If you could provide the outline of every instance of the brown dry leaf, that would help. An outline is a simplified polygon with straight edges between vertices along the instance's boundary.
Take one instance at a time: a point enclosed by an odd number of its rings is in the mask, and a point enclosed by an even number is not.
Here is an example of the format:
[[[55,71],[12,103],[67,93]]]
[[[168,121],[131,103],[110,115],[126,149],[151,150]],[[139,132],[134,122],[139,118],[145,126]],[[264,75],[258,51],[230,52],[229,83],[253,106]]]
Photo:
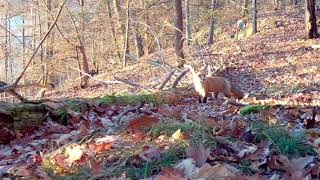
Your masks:
[[[214,166],[212,166],[206,163],[206,164],[201,167],[198,172],[193,178],[198,179],[200,178],[205,179],[220,179],[233,178],[239,175],[240,175],[240,170],[237,169],[227,164],[218,164]]]
[[[258,150],[255,152],[245,157],[245,159],[250,160],[263,160],[269,155],[271,151],[270,152],[271,141],[267,141],[269,140],[261,142],[258,146]]]
[[[183,173],[183,176],[186,178],[190,178],[196,175],[198,171],[198,169],[195,164],[195,160],[191,158],[187,158],[189,159],[185,159],[180,163],[176,166],[175,165],[175,169],[176,169]]]
[[[128,129],[129,128],[131,130],[147,127],[150,127],[159,122],[159,118],[154,117],[146,115],[141,115],[143,116],[140,116],[131,120],[129,123]]]
[[[291,163],[293,170],[300,170],[304,169],[307,165],[313,162],[314,162],[315,158],[314,156],[309,156],[305,157],[301,157],[296,159],[292,159],[291,162]]]
[[[111,148],[113,144],[112,142],[101,142],[97,143],[93,142],[90,142],[88,145],[89,149],[93,152],[96,153],[100,153]]]
[[[210,154],[210,148],[205,149],[205,148],[202,143],[192,147],[188,147],[186,151],[187,155],[195,160],[197,168],[198,167],[202,167],[204,165]]]
[[[267,162],[268,167],[272,170],[283,170],[287,171],[289,169],[290,165],[291,164],[289,159],[286,156],[282,155],[277,156],[275,155],[271,155],[269,159],[268,160],[268,164]]]
[[[90,162],[90,167],[91,173],[92,175],[97,176],[101,174],[103,170],[104,164],[103,165],[103,161],[102,159],[98,160],[93,158],[91,160],[90,158],[89,164]]]
[[[147,145],[143,147],[143,152],[139,154],[139,157],[144,160],[148,162],[152,161],[153,160],[160,159],[161,154],[160,150],[154,147]]]
[[[63,155],[57,154],[59,155],[54,156],[55,162],[60,166],[63,168],[68,168],[69,166],[68,167],[68,162],[66,160],[67,158]]]
[[[40,167],[36,166],[20,166],[18,170],[15,175],[17,176],[21,176],[23,177],[22,179],[26,178],[27,179],[38,180],[42,180],[44,179],[49,180],[51,179],[48,175],[44,170],[40,169]]]
[[[163,168],[162,169],[159,175],[154,176],[152,179],[155,180],[184,180],[187,178],[183,178],[183,174],[178,170],[173,168],[165,168],[167,167]]]
[[[251,154],[257,151],[258,147],[256,145],[249,143],[247,143],[243,141],[239,141],[233,142],[228,139],[228,138],[221,136],[216,136],[215,139],[218,143],[230,148],[234,151],[239,158],[242,158],[247,155]]]

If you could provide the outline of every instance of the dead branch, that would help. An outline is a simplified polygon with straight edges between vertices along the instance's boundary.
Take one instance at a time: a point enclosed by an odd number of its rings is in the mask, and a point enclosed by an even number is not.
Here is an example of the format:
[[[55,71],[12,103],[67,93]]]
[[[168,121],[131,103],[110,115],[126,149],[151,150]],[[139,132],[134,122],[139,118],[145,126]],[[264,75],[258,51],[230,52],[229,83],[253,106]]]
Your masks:
[[[128,108],[123,111],[116,117],[116,121],[115,122],[120,124],[121,122],[120,123],[121,118],[127,114],[127,113],[132,112],[138,112],[139,110],[143,105],[143,103],[141,103],[135,107]]]
[[[117,80],[115,81],[108,81],[100,80],[93,76],[80,70],[80,69],[70,66],[68,66],[69,68],[79,71],[81,74],[82,72],[82,75],[90,77],[92,80],[99,82],[106,85],[111,84],[123,84],[123,82]]]
[[[118,81],[120,81],[126,84],[136,87],[149,91],[153,92],[155,90],[152,89],[141,85],[127,80],[119,78],[120,77],[113,77]]]
[[[12,90],[8,90],[8,94],[9,93],[18,99],[23,102],[27,101],[27,99],[25,98],[14,90],[15,89],[10,89]],[[0,81],[0,88],[3,87],[7,87],[8,85],[6,82],[2,81]]]
[[[54,21],[48,31],[42,39],[33,53],[25,67],[21,73],[13,84],[14,87],[17,86],[17,85],[21,79],[24,74],[31,63],[33,59],[37,53],[39,49],[43,43],[49,35],[52,30],[57,22],[60,15],[65,4],[65,0],[64,0],[61,5],[59,10],[56,16]]]
[[[175,73],[176,69],[175,69],[171,71],[167,76],[161,85],[158,89],[158,90],[162,90],[167,83],[171,78],[171,76]]]
[[[186,73],[191,69],[186,69],[188,70],[184,70],[177,78],[174,82],[172,86],[172,88],[176,88],[176,87],[178,83],[183,77],[184,75],[185,77]]]

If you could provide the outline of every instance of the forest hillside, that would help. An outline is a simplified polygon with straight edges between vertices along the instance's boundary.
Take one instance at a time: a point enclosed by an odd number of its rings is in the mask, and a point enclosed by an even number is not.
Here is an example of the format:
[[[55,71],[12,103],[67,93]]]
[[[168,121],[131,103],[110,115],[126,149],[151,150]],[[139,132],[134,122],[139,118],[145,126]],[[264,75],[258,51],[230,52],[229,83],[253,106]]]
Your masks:
[[[319,12],[318,2],[314,0],[298,1],[267,1],[259,2],[246,0],[226,1],[218,0],[206,1],[182,0],[122,1],[52,1],[48,0],[37,1],[2,2],[0,40],[0,66],[1,70],[0,81],[0,179],[153,179],[157,180],[206,179],[320,179],[320,67]]]

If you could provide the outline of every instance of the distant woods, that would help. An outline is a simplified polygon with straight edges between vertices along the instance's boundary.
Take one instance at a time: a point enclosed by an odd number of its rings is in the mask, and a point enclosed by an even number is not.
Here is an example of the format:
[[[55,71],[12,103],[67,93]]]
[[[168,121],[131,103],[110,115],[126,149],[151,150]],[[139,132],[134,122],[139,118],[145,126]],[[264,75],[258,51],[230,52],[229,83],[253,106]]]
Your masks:
[[[260,10],[286,11],[286,6],[294,5],[298,8],[305,9],[306,29],[307,38],[318,38],[315,0],[295,0],[291,1],[279,0],[267,0],[263,1],[247,0],[226,1],[222,0],[176,0],[172,1],[158,0],[68,0],[62,10],[58,21],[52,26],[62,1],[44,0],[17,0],[15,1],[2,1],[0,15],[0,67],[1,71],[0,80],[10,83],[14,82],[27,64],[30,57],[34,54],[32,61],[22,78],[19,84],[28,84],[37,83],[41,76],[41,84],[45,86],[51,83],[55,84],[58,88],[68,85],[78,85],[84,88],[89,86],[91,78],[99,73],[130,66],[144,56],[154,53],[159,53],[167,49],[174,48],[177,60],[182,62],[189,54],[183,46],[210,45],[224,38],[234,38],[234,35],[222,35],[227,27],[232,27],[234,34],[239,30],[237,24],[238,20],[244,18],[241,28],[253,27],[253,33],[260,33],[258,28]],[[26,96],[34,96],[37,91],[27,90],[21,93]],[[40,44],[42,39],[51,27],[53,28],[44,42]],[[162,55],[157,55],[155,61],[159,61],[163,59]],[[5,99],[6,95],[2,93],[0,98]],[[39,49],[35,52],[39,44]]]

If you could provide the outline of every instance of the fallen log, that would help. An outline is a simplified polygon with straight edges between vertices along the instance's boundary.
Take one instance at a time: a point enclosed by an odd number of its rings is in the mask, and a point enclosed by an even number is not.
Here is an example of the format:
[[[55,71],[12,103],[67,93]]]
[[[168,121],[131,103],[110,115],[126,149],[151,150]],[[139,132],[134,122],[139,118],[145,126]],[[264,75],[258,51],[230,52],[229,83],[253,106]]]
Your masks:
[[[42,100],[36,101],[30,101],[23,103],[16,103],[0,102],[0,144],[10,143],[11,140],[15,139],[17,134],[22,134],[29,133],[41,126],[41,123],[48,118],[52,119],[52,120],[64,125],[67,125],[71,117],[70,113],[75,112],[83,113],[88,111],[90,107],[91,100],[87,99],[66,99],[61,101]]]

